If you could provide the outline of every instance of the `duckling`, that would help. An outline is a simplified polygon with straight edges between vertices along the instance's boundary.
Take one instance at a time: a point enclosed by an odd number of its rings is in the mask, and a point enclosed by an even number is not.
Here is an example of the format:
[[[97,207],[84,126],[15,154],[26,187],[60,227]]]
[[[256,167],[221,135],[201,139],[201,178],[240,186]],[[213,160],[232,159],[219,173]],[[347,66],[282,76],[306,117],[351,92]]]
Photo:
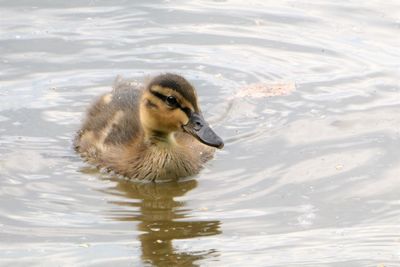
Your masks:
[[[117,78],[112,91],[99,97],[88,110],[85,120],[74,141],[75,150],[88,162],[131,179],[159,182],[173,180],[197,174],[205,162],[212,158],[216,148],[222,148],[224,144],[222,140],[210,127],[203,117],[198,104],[195,88],[183,77],[176,74],[167,73],[156,76],[143,86]]]

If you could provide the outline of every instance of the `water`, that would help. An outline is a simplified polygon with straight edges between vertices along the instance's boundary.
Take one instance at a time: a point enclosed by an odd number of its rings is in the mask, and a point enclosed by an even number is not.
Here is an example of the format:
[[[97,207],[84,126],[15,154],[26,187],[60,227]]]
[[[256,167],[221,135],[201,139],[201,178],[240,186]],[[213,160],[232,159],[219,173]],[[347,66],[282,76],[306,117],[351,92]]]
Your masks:
[[[400,266],[400,184],[398,180],[400,169],[400,62],[400,4],[396,1],[312,1],[134,1],[21,1],[0,1],[0,265],[5,266],[388,266]],[[196,86],[205,117],[212,121],[215,129],[226,140],[226,145],[199,175],[179,183],[156,185],[142,185],[119,180],[99,172],[82,162],[71,148],[73,136],[79,126],[85,109],[95,96],[108,90],[117,74],[142,80],[144,76],[169,70],[182,74]],[[252,83],[271,83],[296,84],[296,91],[288,95],[269,97],[234,97]]]

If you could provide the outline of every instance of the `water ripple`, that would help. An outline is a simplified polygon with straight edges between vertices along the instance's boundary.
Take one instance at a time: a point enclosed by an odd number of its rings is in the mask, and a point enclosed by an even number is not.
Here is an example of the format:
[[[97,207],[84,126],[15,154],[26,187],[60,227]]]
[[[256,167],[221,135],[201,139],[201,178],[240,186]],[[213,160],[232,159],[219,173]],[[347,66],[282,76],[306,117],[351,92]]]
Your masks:
[[[400,103],[398,79],[400,72],[400,39],[396,37],[400,27],[397,1],[358,3],[354,1],[343,2],[305,1],[272,3],[258,0],[240,1],[149,1],[140,3],[119,0],[111,2],[98,1],[42,2],[32,1],[2,2],[2,19],[0,31],[0,177],[0,236],[4,243],[0,248],[0,256],[4,264],[81,266],[100,265],[170,266],[174,265],[261,266],[395,266],[399,261],[398,240],[398,192],[400,122],[398,118]],[[143,81],[146,76],[165,71],[179,72],[196,86],[204,114],[226,141],[226,145],[199,175],[177,183],[158,185],[132,183],[98,171],[82,162],[72,149],[72,139],[86,107],[95,96],[109,90],[117,74]],[[293,84],[296,90],[286,95],[263,97],[241,92],[253,84]]]

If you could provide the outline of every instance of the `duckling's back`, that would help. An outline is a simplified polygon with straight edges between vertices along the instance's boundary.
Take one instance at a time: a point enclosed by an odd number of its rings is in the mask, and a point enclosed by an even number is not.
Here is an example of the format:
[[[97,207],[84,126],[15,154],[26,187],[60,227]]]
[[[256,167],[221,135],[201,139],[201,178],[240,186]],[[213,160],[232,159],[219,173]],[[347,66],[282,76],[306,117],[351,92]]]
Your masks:
[[[138,83],[127,80],[125,81],[118,77],[115,82],[112,92],[103,95],[94,102],[89,109],[85,120],[81,129],[76,136],[74,144],[77,151],[90,162],[101,165],[102,158],[101,154],[109,151],[109,146],[113,147],[130,143],[134,140],[139,138],[143,133],[140,122],[139,115],[139,104],[141,95],[143,90]]]

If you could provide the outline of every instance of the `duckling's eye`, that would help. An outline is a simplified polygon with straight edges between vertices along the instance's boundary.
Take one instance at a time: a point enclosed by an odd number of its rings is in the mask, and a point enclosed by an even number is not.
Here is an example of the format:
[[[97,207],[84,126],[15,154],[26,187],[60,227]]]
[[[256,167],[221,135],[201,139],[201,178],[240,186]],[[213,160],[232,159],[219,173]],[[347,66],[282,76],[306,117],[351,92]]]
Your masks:
[[[178,105],[177,99],[173,96],[169,96],[166,98],[166,102],[169,106],[173,107],[177,107]]]

